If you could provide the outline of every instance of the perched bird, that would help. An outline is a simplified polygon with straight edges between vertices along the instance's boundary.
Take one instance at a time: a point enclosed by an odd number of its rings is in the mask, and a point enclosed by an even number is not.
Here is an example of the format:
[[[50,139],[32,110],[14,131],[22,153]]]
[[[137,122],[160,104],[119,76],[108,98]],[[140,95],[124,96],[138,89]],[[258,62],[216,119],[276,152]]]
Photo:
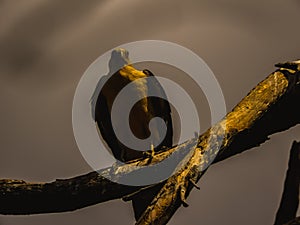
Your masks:
[[[159,82],[149,70],[145,70],[141,71],[136,69],[130,64],[128,51],[124,49],[117,49],[112,52],[109,64],[109,73],[101,78],[91,99],[92,110],[92,114],[103,138],[111,150],[112,154],[118,160],[128,164],[129,161],[145,157],[145,150],[152,151],[158,151],[172,146],[173,132],[171,110],[165,93]],[[123,112],[119,112],[117,116],[111,117],[112,106],[116,97],[124,87],[135,80],[134,85],[130,90],[129,98],[132,96],[138,97],[139,100],[130,111],[129,124],[132,132],[138,139],[146,139],[151,135],[153,143],[157,143],[157,140],[163,140],[155,147],[148,146],[148,149],[135,150],[123,144],[116,136],[116,132],[127,132],[121,125],[125,118]],[[133,206],[137,220],[160,188],[154,187],[133,198]],[[153,123],[151,129],[152,133],[150,133],[149,126],[149,121],[155,117],[159,117],[164,120],[167,130],[166,132],[162,132],[160,127]],[[163,98],[153,97],[149,97],[148,93],[150,89],[154,96],[163,96]],[[114,130],[112,124],[112,118],[116,125]],[[140,79],[150,77],[154,79]],[[124,106],[127,104],[125,100]]]

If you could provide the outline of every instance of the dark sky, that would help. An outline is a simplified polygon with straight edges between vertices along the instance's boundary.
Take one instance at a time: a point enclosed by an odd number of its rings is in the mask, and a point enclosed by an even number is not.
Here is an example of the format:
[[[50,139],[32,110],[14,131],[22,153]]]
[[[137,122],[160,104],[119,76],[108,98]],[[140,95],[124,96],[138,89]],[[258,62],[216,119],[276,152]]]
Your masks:
[[[108,50],[127,42],[148,39],[155,39],[175,42],[192,50],[204,59],[216,76],[223,90],[228,111],[260,81],[273,71],[275,63],[299,58],[300,16],[300,0],[281,1],[277,0],[258,1],[220,0],[213,1],[179,0],[160,1],[116,0],[103,1],[89,0],[58,1],[42,0],[12,1],[4,0],[0,2],[0,148],[0,178],[23,179],[29,181],[51,181],[57,178],[66,178],[92,171],[82,157],[76,145],[72,129],[72,103],[75,90],[79,80],[86,69],[96,58]],[[190,208],[180,208],[170,222],[171,225],[188,224],[197,224],[208,225],[223,224],[263,225],[272,224],[280,199],[290,146],[293,140],[300,140],[300,130],[299,126],[279,134],[273,135],[270,141],[257,148],[211,167],[200,182],[201,190],[192,192],[188,200]],[[26,216],[0,216],[0,225],[55,225],[72,224],[76,225],[121,224],[133,224],[133,216],[130,204],[119,201],[112,201],[68,213]]]

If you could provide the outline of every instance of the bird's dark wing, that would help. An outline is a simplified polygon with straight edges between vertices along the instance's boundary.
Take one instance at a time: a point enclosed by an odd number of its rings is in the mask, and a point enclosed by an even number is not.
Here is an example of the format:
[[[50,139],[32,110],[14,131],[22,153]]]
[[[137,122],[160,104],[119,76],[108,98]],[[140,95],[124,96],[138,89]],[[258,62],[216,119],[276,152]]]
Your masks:
[[[121,159],[121,151],[118,144],[116,135],[115,134],[112,126],[110,112],[106,99],[106,98],[104,94],[100,88],[104,82],[105,82],[106,78],[101,78],[99,82],[91,100],[92,112],[93,117],[98,127],[102,137],[105,141],[111,150],[115,158],[119,160]]]
[[[95,114],[96,110],[96,106],[98,98],[100,94],[101,88],[105,82],[106,80],[106,76],[103,76],[98,82],[93,94],[91,97],[90,101],[91,107],[91,113],[92,117],[96,122]]]
[[[161,144],[155,149],[156,151],[161,149],[163,147],[168,147],[166,148],[172,147],[173,141],[173,131],[172,118],[170,105],[168,101],[167,96],[163,88],[159,82],[155,77],[151,71],[147,70],[143,70],[143,71],[148,77],[152,77],[147,82],[147,86],[148,90],[152,89],[153,93],[156,93],[157,96],[162,96],[162,98],[157,98],[153,97],[149,99],[149,103],[148,108],[150,114],[154,117],[158,117],[162,118],[165,122],[167,127],[167,132],[165,137]],[[161,131],[162,130],[158,130],[160,138],[163,135]]]
[[[158,96],[161,96],[165,99],[157,98],[149,98],[148,109],[152,117],[158,116],[164,120],[167,126],[167,133],[162,143],[157,146],[154,150],[161,150],[163,146],[168,147],[172,147],[173,139],[173,130],[171,112],[170,105],[168,101],[167,102],[167,97],[163,88],[156,78],[154,76],[151,71],[147,70],[142,70],[146,75],[153,78],[147,82],[147,87],[149,91],[150,87]],[[139,193],[132,199],[132,203],[134,211],[135,219],[138,220],[156,195],[160,190],[163,184],[157,184]],[[160,138],[162,133],[158,130]]]

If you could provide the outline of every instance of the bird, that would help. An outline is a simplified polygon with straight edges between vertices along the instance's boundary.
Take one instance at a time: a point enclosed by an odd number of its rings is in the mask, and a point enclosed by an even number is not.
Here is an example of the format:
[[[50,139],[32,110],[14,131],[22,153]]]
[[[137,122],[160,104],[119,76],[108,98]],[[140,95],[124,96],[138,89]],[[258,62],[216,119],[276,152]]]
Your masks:
[[[142,70],[138,70],[130,63],[129,56],[129,52],[125,49],[119,48],[113,50],[108,64],[109,68],[108,74],[101,77],[91,98],[92,117],[94,119],[102,137],[110,149],[115,159],[123,163],[128,163],[134,160],[140,159],[145,157],[145,152],[153,156],[153,152],[163,151],[172,147],[173,141],[173,132],[171,108],[164,89],[151,71],[147,69]],[[125,145],[117,138],[116,132],[128,132],[122,126],[118,126],[124,118],[123,112],[118,112],[117,116],[111,117],[112,106],[116,97],[125,86],[133,82],[135,83],[131,88],[129,98],[134,95],[140,99],[131,110],[129,118],[129,124],[132,132],[138,139],[146,139],[151,135],[153,142],[162,141],[156,146],[150,145],[146,150],[140,151]],[[135,217],[137,221],[161,187],[159,185],[155,185],[142,193],[137,195],[132,199]],[[149,121],[155,117],[160,117],[164,122],[167,128],[166,132],[162,132],[160,127],[154,123],[151,129],[151,134],[149,128]],[[154,92],[154,96],[161,96],[164,98],[158,97],[149,97],[149,91]],[[112,119],[116,125],[113,130]],[[152,79],[139,79],[150,77]],[[128,103],[124,102],[125,106]]]

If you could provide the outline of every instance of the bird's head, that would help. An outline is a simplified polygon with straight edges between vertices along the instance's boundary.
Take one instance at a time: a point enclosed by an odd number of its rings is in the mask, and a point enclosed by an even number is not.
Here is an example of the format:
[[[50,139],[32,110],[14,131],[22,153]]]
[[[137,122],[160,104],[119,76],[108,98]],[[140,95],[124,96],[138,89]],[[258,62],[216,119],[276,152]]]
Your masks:
[[[120,69],[124,66],[130,64],[129,56],[129,52],[125,49],[119,48],[112,50],[111,57],[109,63],[109,68],[110,72],[115,72]]]

